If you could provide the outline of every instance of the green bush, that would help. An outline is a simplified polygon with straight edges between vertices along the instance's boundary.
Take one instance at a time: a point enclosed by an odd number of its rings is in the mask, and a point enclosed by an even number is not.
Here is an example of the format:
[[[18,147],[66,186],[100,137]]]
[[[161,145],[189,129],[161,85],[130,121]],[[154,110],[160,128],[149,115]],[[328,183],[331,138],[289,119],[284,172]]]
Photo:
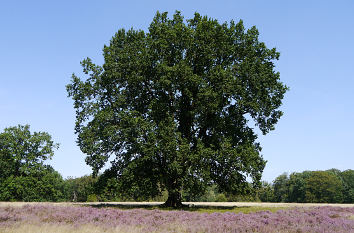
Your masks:
[[[87,202],[97,202],[98,200],[96,195],[94,194],[89,194],[87,197]]]
[[[225,195],[226,194],[220,193],[216,195],[215,201],[218,202],[227,202],[228,201]]]

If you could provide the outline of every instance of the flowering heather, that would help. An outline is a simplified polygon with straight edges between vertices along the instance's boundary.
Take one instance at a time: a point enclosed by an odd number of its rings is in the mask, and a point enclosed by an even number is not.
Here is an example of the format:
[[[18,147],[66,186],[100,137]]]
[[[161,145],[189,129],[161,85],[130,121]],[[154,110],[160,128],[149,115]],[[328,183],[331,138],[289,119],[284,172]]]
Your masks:
[[[32,226],[37,231],[42,227],[47,227],[44,231],[51,232],[47,229],[62,229],[71,229],[70,232],[74,229],[87,229],[97,232],[101,231],[110,232],[219,232],[306,232],[354,232],[354,208],[328,207],[300,208],[280,210],[275,213],[268,211],[263,211],[249,214],[225,212],[227,213],[204,213],[184,211],[175,211],[136,209],[125,210],[110,208],[101,208],[70,206],[36,205],[26,205],[22,207],[0,207],[0,232],[16,232],[21,226],[28,225]]]

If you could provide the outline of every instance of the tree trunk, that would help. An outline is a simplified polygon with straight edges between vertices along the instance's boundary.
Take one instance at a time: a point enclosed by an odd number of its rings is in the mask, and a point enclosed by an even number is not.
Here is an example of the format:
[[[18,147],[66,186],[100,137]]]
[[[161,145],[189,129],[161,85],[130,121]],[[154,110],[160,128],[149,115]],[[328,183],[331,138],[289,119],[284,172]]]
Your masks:
[[[167,201],[162,205],[165,207],[179,208],[183,207],[181,193],[179,191],[176,191],[172,192],[168,192],[168,197]]]

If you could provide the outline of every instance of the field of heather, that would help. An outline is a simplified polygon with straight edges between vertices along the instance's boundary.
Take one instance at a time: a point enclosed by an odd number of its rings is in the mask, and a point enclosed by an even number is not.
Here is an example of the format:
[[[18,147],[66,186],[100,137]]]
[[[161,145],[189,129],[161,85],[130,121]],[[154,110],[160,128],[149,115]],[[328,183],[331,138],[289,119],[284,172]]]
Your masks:
[[[190,208],[194,211],[182,210],[167,210],[155,208],[118,208],[108,207],[100,208],[92,206],[53,204],[17,204],[1,203],[0,208],[0,232],[6,233],[62,232],[75,232],[79,233],[90,232],[202,232],[298,232],[354,232],[354,207],[322,206],[294,207],[275,207],[247,206],[222,209]]]

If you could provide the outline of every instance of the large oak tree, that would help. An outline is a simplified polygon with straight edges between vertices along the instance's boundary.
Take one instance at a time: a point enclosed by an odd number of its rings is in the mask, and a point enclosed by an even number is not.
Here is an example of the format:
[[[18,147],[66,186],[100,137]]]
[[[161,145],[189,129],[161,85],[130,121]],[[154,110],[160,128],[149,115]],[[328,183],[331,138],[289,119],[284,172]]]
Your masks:
[[[128,30],[120,29],[103,50],[104,62],[102,66],[96,65],[88,58],[82,61],[83,71],[87,76],[81,79],[74,74],[67,88],[69,96],[73,98],[76,111],[76,132],[78,136],[78,144],[83,152],[87,154],[86,161],[96,174],[113,155],[114,159],[109,172],[118,178],[120,189],[135,196],[156,196],[163,190],[167,190],[169,195],[165,205],[175,207],[181,206],[181,191],[202,192],[208,184],[216,184],[220,191],[235,193],[242,191],[247,187],[246,178],[250,177],[254,183],[258,184],[266,162],[260,154],[261,147],[256,141],[257,135],[249,122],[251,119],[264,135],[272,130],[282,114],[279,108],[287,88],[279,79],[279,73],[274,70],[274,61],[280,57],[275,48],[269,49],[258,38],[258,30],[254,27],[246,30],[242,21],[221,24],[216,20],[195,13],[194,18],[185,21],[178,11],[170,19],[167,14],[158,12],[146,32],[132,29]]]

